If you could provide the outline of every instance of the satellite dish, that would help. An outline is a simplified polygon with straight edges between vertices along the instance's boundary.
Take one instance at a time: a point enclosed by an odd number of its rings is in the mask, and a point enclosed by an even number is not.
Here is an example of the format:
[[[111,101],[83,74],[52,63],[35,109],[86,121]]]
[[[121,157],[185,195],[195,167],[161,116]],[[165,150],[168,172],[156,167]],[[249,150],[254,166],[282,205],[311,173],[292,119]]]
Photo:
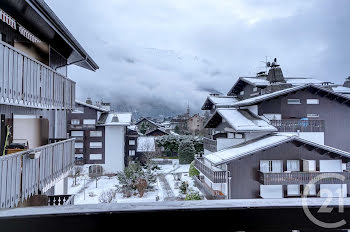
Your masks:
[[[274,63],[277,63],[277,58],[274,58]]]

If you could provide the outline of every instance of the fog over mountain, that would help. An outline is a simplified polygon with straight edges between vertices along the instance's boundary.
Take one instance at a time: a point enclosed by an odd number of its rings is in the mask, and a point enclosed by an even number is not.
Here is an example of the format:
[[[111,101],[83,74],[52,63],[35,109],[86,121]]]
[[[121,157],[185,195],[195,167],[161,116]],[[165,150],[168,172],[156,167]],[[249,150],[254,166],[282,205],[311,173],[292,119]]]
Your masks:
[[[138,114],[147,116],[168,115],[184,112],[188,103],[194,112],[198,112],[209,92],[216,91],[226,94],[239,76],[254,76],[256,72],[264,70],[263,63],[266,55],[270,61],[276,56],[286,76],[304,76],[341,83],[350,75],[350,45],[349,41],[350,31],[346,25],[350,20],[350,0],[312,0],[308,1],[288,0],[281,1],[273,0],[219,0],[215,1],[205,0],[145,0],[141,1],[113,0],[59,0],[46,1],[99,65],[100,69],[95,73],[72,66],[69,71],[69,77],[77,82],[77,98],[83,100],[88,97],[98,100],[103,99],[112,103],[115,110],[122,111],[134,111]]]

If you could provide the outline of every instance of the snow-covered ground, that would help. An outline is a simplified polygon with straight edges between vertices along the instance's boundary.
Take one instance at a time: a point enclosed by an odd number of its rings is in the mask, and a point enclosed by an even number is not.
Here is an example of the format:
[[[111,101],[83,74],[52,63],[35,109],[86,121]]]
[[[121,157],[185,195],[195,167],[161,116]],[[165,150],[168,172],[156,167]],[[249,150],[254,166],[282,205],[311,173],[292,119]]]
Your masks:
[[[97,188],[95,179],[90,179],[87,174],[87,166],[84,166],[83,174],[77,178],[77,184],[74,186],[74,177],[68,177],[68,194],[75,194],[75,198],[74,201],[76,205],[83,204],[96,204],[100,203],[99,198],[102,193],[112,190],[116,190],[119,185],[117,177],[112,177],[102,176],[97,182]],[[184,196],[178,188],[182,181],[188,182],[189,188],[199,192],[197,188],[194,186],[192,178],[188,176],[189,166],[191,165],[179,165],[178,160],[174,160],[173,165],[159,165],[160,169],[156,171],[156,175],[163,175],[170,186],[171,190],[173,193],[174,198],[183,198]],[[152,191],[146,192],[142,198],[138,196],[132,196],[129,198],[124,198],[122,193],[116,193],[116,197],[112,201],[112,203],[121,203],[144,202],[151,202],[162,201],[166,199],[169,200],[167,190],[161,182],[160,178],[157,178],[157,180]],[[173,173],[179,173],[181,176],[181,181],[176,181],[174,177]]]

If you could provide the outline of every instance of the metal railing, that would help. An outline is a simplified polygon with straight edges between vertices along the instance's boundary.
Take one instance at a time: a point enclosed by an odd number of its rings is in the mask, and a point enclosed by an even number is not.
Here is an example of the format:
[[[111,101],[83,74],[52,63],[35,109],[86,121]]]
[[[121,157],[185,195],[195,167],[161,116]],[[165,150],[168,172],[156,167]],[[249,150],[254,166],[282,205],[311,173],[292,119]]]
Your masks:
[[[58,109],[70,109],[74,108],[75,102],[75,82],[58,73],[53,69],[31,57],[19,50],[4,42],[0,41],[0,103],[3,104],[18,105],[37,108]]]
[[[209,151],[212,152],[216,152],[217,150],[217,141],[215,140],[204,137],[203,140],[203,147],[204,149]]]
[[[48,205],[53,205],[57,206],[66,205],[74,205],[74,196],[76,195],[54,195],[52,196],[48,196]]]
[[[197,169],[210,180],[214,183],[226,183],[226,171],[221,170],[219,171],[215,170],[212,168],[204,164],[204,162],[203,158],[197,157],[195,158],[195,162],[194,164]]]
[[[325,130],[325,124],[324,120],[297,120],[283,119],[281,120],[271,120],[271,125],[277,128],[279,132],[298,132],[296,131],[305,132],[324,132]]]
[[[268,185],[279,185],[308,184],[312,180],[317,181],[317,184],[344,184],[341,180],[333,177],[333,174],[337,174],[341,175],[345,177],[344,183],[350,183],[350,172],[296,172],[274,173],[264,173],[258,170],[258,180],[261,184]],[[321,173],[325,178],[320,178]]]
[[[16,153],[0,157],[0,208],[12,208],[18,206],[19,202],[27,200],[30,197],[39,193],[39,191],[43,193],[53,186],[71,170],[74,164],[74,139],[69,139],[64,141],[63,141]]]

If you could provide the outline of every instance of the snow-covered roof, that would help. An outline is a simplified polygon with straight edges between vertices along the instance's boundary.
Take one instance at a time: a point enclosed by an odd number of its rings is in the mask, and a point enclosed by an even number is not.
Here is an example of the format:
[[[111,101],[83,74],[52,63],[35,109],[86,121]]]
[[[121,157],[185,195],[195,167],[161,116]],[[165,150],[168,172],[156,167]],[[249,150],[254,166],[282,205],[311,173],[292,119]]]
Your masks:
[[[239,89],[243,87],[242,82],[246,83],[253,86],[261,87],[265,87],[271,85],[271,83],[266,79],[267,78],[263,76],[261,77],[240,77],[233,86],[228,93],[230,95],[234,90],[238,88]],[[293,87],[302,85],[309,84],[321,85],[324,81],[312,78],[298,77],[286,77],[284,78],[286,82],[286,83],[291,84]]]
[[[214,105],[218,108],[222,107],[226,107],[230,106],[234,103],[238,101],[239,101],[239,99],[235,97],[231,96],[216,95],[214,96],[208,96],[202,107],[202,110],[206,110],[211,109],[211,106]]]
[[[155,137],[151,136],[141,136],[137,138],[137,152],[155,152]]]
[[[221,108],[216,110],[215,114],[208,120],[206,127],[212,123],[212,121],[213,121],[217,122],[216,118],[218,114],[219,115],[237,132],[274,132],[278,130],[275,127],[271,125],[260,117],[254,114],[248,110],[242,110],[231,108]]]
[[[350,88],[342,86],[336,86],[338,87],[333,87],[333,91],[339,93],[346,94],[350,94]]]
[[[204,158],[206,159],[216,166],[253,154],[257,152],[271,148],[284,143],[292,141],[296,141],[326,150],[333,153],[350,158],[350,153],[345,151],[344,151],[331,147],[312,142],[308,140],[301,139],[300,137],[293,135],[289,135],[277,133],[274,133],[269,135],[234,146],[220,151],[209,154]]]
[[[247,106],[256,104],[261,102],[267,100],[280,96],[293,92],[308,88],[314,88],[328,93],[331,95],[335,95],[339,97],[340,98],[345,98],[348,100],[350,100],[348,96],[334,92],[334,91],[324,88],[324,87],[312,84],[305,84],[307,85],[302,85],[294,87],[281,90],[267,94],[262,95],[255,97],[236,102],[237,103],[232,104],[233,107]]]
[[[131,122],[132,113],[124,112],[126,113],[116,112],[109,112],[111,113],[107,113],[101,114],[101,115],[98,121],[98,124],[106,126],[129,126]]]
[[[92,108],[93,109],[103,112],[109,112],[109,110],[93,105],[87,103],[82,101],[76,100],[75,101],[77,104]]]
[[[267,86],[271,83],[264,78],[262,77],[243,77],[241,78],[240,79],[252,85],[257,86]]]
[[[288,83],[293,85],[293,86],[309,84],[320,84],[324,83],[324,81],[312,78],[296,78],[298,77],[293,78],[289,77],[291,78],[286,77],[288,78],[285,78],[285,81]]]
[[[150,131],[145,132],[147,133],[145,134],[148,135],[158,130],[159,131],[160,131],[168,135],[169,133],[164,129],[166,128],[158,127]]]

